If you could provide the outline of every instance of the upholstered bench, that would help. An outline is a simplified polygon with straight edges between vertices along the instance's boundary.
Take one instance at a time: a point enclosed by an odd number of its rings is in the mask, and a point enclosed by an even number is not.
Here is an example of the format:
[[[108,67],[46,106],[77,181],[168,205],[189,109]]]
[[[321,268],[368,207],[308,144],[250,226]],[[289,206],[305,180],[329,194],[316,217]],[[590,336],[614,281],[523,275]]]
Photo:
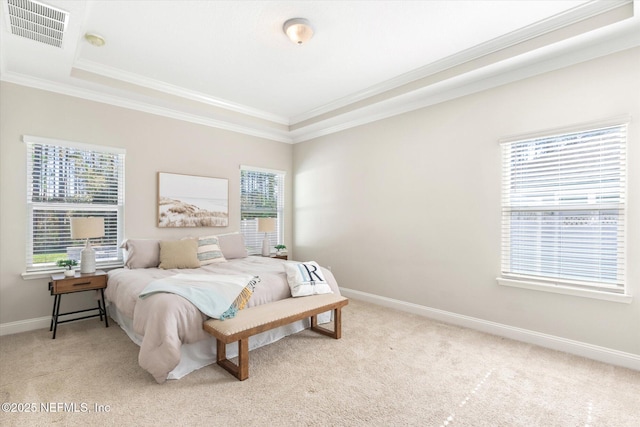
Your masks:
[[[337,339],[341,339],[341,308],[348,304],[348,298],[335,294],[321,294],[317,295],[286,299],[240,310],[235,317],[226,320],[210,319],[204,322],[203,326],[204,330],[216,338],[217,348],[217,363],[241,381],[248,378],[249,337],[268,330],[300,320],[311,317],[311,330]],[[334,326],[333,331],[329,329],[318,326],[317,315],[333,309]],[[234,364],[226,358],[226,344],[238,341],[238,364]]]

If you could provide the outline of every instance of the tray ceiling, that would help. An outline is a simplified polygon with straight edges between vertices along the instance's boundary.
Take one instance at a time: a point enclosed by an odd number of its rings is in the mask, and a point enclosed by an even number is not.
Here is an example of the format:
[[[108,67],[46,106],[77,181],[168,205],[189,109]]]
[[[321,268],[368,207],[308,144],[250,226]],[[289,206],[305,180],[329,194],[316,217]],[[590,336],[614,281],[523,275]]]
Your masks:
[[[12,32],[9,11],[12,4],[30,0],[3,0],[0,63],[3,80],[177,118],[285,142],[297,142],[417,108],[531,75],[640,45],[640,28],[633,1],[240,1],[79,1],[48,0],[41,3],[68,16],[60,48]],[[314,27],[314,37],[301,47],[289,41],[281,29],[285,20],[297,17],[307,18]],[[92,46],[83,36],[87,33],[99,34],[107,42],[101,47]]]

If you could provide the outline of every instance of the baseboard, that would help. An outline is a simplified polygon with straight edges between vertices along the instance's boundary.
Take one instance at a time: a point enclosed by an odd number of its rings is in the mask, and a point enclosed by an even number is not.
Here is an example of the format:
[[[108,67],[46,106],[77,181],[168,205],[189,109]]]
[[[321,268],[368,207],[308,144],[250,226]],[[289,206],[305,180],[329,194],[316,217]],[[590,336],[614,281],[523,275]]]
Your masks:
[[[525,342],[607,363],[640,371],[640,355],[625,352],[537,332],[463,315],[380,296],[368,293],[341,287],[340,292],[347,297],[427,317],[436,320],[520,341]]]
[[[48,317],[43,317],[12,322],[0,324],[0,336],[9,335],[24,332],[40,329],[49,328],[51,323],[51,316],[46,316]]]
[[[0,336],[2,336],[31,331],[41,329],[49,329],[51,324],[51,316],[43,317],[19,321],[0,324]],[[79,319],[76,321],[85,321],[90,319]]]

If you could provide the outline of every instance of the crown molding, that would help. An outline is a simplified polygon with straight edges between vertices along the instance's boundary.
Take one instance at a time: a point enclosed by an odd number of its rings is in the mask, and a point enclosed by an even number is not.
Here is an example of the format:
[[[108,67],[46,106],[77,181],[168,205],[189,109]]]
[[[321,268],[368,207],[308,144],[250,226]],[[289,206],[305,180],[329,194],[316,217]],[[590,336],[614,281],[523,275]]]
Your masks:
[[[147,103],[107,94],[97,92],[92,90],[40,79],[15,73],[3,73],[0,80],[7,82],[51,92],[97,102],[134,110],[216,128],[266,139],[286,143],[293,142],[287,131],[282,131],[267,129],[263,129],[253,126],[242,125],[223,120],[191,114],[172,109],[157,106]]]
[[[105,66],[88,60],[79,59],[74,62],[73,67],[85,71],[112,79],[119,80],[137,86],[144,88],[162,92],[171,95],[213,106],[238,113],[283,125],[289,125],[289,119],[284,117],[260,110],[243,105],[234,103],[207,95],[203,93],[186,89],[181,87],[114,68]]]
[[[636,27],[632,27],[627,30],[598,43],[585,42],[580,49],[570,46],[558,50],[552,55],[531,55],[526,61],[513,59],[507,64],[499,64],[482,70],[478,70],[373,104],[361,108],[302,128],[289,131],[261,130],[251,126],[245,126],[156,106],[145,103],[88,90],[13,73],[3,73],[0,80],[25,86],[144,112],[285,143],[298,143],[406,113],[468,95],[607,55],[640,46],[640,32],[635,31]]]
[[[269,121],[280,125],[291,126],[337,110],[416,81],[450,69],[525,42],[592,17],[594,17],[633,3],[633,0],[594,1],[499,37],[441,60],[396,77],[299,115],[289,118],[210,96],[200,92],[188,90],[184,88],[86,60],[78,59],[74,62],[73,67],[97,75],[131,84],[143,88],[149,89],[245,115]]]
[[[640,46],[640,33],[635,25],[595,43],[586,40],[577,47],[571,43],[550,53],[531,53],[525,57],[516,58],[443,81],[337,116],[291,131],[290,134],[294,143],[298,143],[406,113],[479,92],[598,58]]]
[[[12,72],[1,72],[0,80],[26,86],[184,121],[284,143],[298,143],[437,104],[443,102],[624,50],[640,46],[640,17],[636,16],[611,25],[584,32],[574,37],[564,37],[550,44],[534,48],[521,49],[513,55],[501,55],[500,51],[562,27],[630,4],[628,0],[609,2],[591,2],[583,9],[571,11],[518,31],[393,79],[350,97],[326,105],[309,116],[309,123],[302,123],[298,126],[290,125],[288,119],[206,96],[177,87],[116,70],[110,70],[88,61],[77,61],[74,67],[107,79],[115,79],[142,89],[156,91],[218,108],[239,113],[238,117],[230,118],[221,114],[217,116],[204,108],[201,113],[185,112],[178,106],[161,106],[148,96],[145,100],[135,100],[122,95],[104,93],[99,90],[35,78]],[[467,64],[465,70],[456,70],[428,79],[436,73],[459,66],[495,52],[497,57],[479,64]],[[256,118],[265,120],[241,123],[243,117],[247,119]],[[392,90],[408,83],[415,82],[411,87]],[[339,109],[359,101],[360,105]],[[296,116],[295,121],[307,115]],[[327,117],[320,117],[323,111]]]
[[[291,125],[301,123],[350,105],[384,93],[413,82],[453,68],[477,59],[539,37],[592,17],[598,16],[616,9],[632,4],[634,0],[616,0],[612,1],[593,1],[560,14],[496,38],[477,46],[473,47],[396,77],[353,94],[291,118]]]

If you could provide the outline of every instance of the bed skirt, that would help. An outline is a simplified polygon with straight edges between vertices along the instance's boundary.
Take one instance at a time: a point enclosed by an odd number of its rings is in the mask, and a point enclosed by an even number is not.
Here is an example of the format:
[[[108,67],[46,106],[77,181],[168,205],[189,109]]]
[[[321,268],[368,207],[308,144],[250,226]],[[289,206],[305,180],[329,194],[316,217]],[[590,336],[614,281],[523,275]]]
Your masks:
[[[192,372],[216,362],[216,339],[212,337],[193,343],[181,345],[181,355],[179,364],[168,374],[167,379],[179,379]],[[285,337],[299,332],[310,327],[310,319],[305,319],[252,336],[249,341],[249,351],[277,341]],[[111,318],[124,330],[131,340],[140,347],[142,343],[142,337],[133,331],[133,320],[121,314],[113,302],[108,302],[108,311]],[[227,358],[237,357],[238,347],[236,343],[227,344]],[[318,324],[326,323],[331,321],[332,312],[327,312],[318,316]]]

